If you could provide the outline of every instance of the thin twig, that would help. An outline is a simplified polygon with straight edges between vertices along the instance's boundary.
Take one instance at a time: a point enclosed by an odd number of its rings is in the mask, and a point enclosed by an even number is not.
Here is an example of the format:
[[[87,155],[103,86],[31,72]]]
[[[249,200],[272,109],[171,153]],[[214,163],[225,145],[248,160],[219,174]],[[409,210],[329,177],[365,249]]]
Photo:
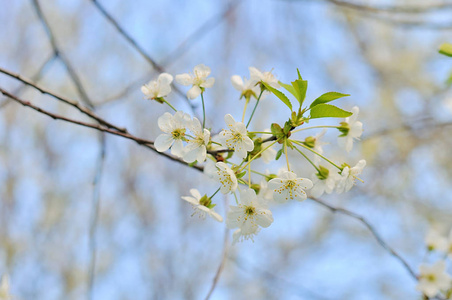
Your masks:
[[[80,79],[71,63],[60,49],[56,41],[55,36],[51,29],[48,22],[43,13],[40,5],[38,0],[32,0],[33,6],[45,30],[52,48],[55,55],[58,56],[64,65],[73,81],[76,88],[82,100],[85,104],[91,108],[95,107],[94,106],[82,84]]]
[[[363,4],[360,4],[356,2],[351,2],[339,0],[313,0],[319,2],[327,2],[338,6],[355,10],[376,13],[394,13],[417,14],[425,13],[427,12],[442,11],[446,9],[452,9],[452,3],[433,3],[426,5],[405,5],[401,6],[385,5],[376,6]],[[292,2],[305,1],[307,0],[283,0],[285,1]]]
[[[44,74],[44,72],[50,63],[54,61],[54,60],[57,56],[55,54],[51,54],[38,69],[35,74],[31,77],[30,81],[36,83],[41,79]],[[13,101],[9,98],[8,97],[5,101],[0,104],[0,109],[2,109],[12,102]],[[21,86],[13,91],[13,94],[18,94],[27,86],[25,85],[21,85]]]
[[[135,141],[136,143],[152,150],[153,151],[174,161],[184,165],[189,166],[189,164],[178,158],[172,155],[162,152],[158,152],[153,145],[153,141],[142,139],[128,133],[121,132],[107,128],[101,126],[97,124],[93,124],[71,119],[50,112],[32,104],[28,101],[23,100],[13,95],[7,91],[0,87],[0,93],[10,98],[23,105],[31,108],[56,120],[60,120],[79,125],[85,127],[94,129],[100,131],[123,137],[124,138]],[[200,171],[204,170],[203,166],[195,165],[191,167]],[[96,116],[97,119],[101,117]]]
[[[88,294],[87,292],[88,299],[93,299],[93,289],[95,277],[96,259],[97,246],[96,243],[96,230],[98,222],[99,213],[100,209],[100,198],[101,182],[103,171],[104,164],[106,153],[106,137],[104,132],[99,132],[99,138],[100,148],[96,171],[95,177],[93,183],[93,191],[92,212],[89,231],[89,238],[90,260],[89,272],[88,281]]]
[[[49,95],[69,105],[74,107],[82,113],[86,115],[109,128],[114,129],[123,133],[127,133],[127,130],[125,128],[121,128],[114,125],[97,116],[92,110],[81,105],[76,101],[59,95],[54,92],[48,90],[34,83],[30,80],[21,76],[20,75],[7,70],[0,67],[0,72],[18,80],[36,89],[42,93]]]
[[[223,246],[221,262],[220,263],[216,273],[213,279],[213,281],[208,293],[206,296],[205,300],[209,300],[211,296],[216,287],[219,280],[221,274],[224,268],[225,263],[227,256],[229,248],[229,230],[226,226],[224,234],[224,242]],[[228,199],[226,195],[225,197],[225,208],[229,207],[228,206]]]
[[[310,196],[310,199],[323,206],[327,208],[334,213],[338,213],[346,215],[351,217],[357,220],[363,224],[371,233],[374,236],[378,243],[402,264],[411,276],[416,280],[418,280],[418,277],[414,271],[409,265],[394,249],[390,247],[376,231],[374,227],[367,221],[361,216],[357,214],[342,208],[335,207],[319,199]]]
[[[124,37],[141,55],[153,68],[160,73],[165,72],[165,70],[163,66],[159,64],[145,52],[145,51],[119,24],[105,9],[97,0],[92,0],[92,2],[101,14],[113,25],[120,35]],[[193,104],[189,101],[184,93],[176,86],[172,83],[171,85],[175,92],[181,96],[185,99],[193,112],[195,109]]]

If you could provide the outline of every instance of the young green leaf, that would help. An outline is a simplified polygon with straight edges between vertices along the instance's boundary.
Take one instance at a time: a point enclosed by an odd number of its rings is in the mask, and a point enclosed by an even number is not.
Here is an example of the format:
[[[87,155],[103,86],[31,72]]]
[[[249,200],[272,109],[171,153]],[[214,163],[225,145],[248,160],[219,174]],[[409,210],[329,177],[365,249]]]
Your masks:
[[[301,75],[299,69],[297,68],[298,79],[301,80],[303,80]]]
[[[293,87],[296,92],[297,96],[296,97],[299,103],[300,103],[300,108],[305,100],[308,83],[307,81],[299,79],[296,80],[292,82],[292,84]]]
[[[282,102],[288,106],[291,111],[292,111],[292,105],[290,101],[286,96],[285,94],[267,84],[267,83],[262,82],[262,83],[265,87],[267,89],[279,98]]]
[[[336,117],[341,118],[348,117],[352,115],[352,113],[341,109],[335,106],[328,104],[318,104],[311,109],[310,114],[310,118],[312,119],[317,118],[332,117]]]
[[[296,98],[298,97],[298,96],[293,86],[288,84],[282,83],[281,81],[277,82],[288,91]]]
[[[444,43],[440,46],[439,50],[439,53],[443,54],[447,56],[452,57],[452,44],[448,43]]]
[[[313,101],[309,108],[311,108],[319,104],[326,103],[344,97],[351,96],[348,94],[344,94],[336,92],[329,92],[322,95]]]

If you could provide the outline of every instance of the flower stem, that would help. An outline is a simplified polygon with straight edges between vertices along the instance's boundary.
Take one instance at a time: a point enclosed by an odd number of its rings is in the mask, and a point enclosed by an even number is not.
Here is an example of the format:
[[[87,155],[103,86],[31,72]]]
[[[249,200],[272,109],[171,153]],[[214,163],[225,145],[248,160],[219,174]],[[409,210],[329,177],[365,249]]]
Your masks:
[[[296,130],[293,130],[292,133],[293,133],[309,129],[320,128],[338,128],[341,126],[332,126],[321,125],[317,126],[314,126],[301,128]]]
[[[266,178],[270,178],[270,176],[257,171],[251,170],[251,172],[257,174]]]
[[[205,127],[205,118],[206,120],[205,115],[205,107],[203,93],[202,91],[201,96],[202,101],[203,115],[203,130]]]
[[[213,195],[209,197],[211,199],[219,192],[221,188],[218,188],[214,193]]]
[[[287,167],[288,171],[290,171],[289,161],[288,157],[287,144],[287,140],[284,140],[284,150],[286,159]]]
[[[256,104],[253,110],[249,120],[246,126],[247,129],[253,117],[257,107],[260,101],[259,101],[263,93],[263,91],[262,89],[256,101]]]
[[[278,141],[275,141],[272,143],[271,144],[260,151],[247,162],[247,164],[246,164],[237,171],[237,173],[239,173],[245,168],[256,158],[263,152],[275,144]]]
[[[313,163],[311,159],[308,158],[306,154],[305,154],[299,149],[295,147],[295,150],[299,152],[302,156],[304,156],[305,159],[308,160],[308,161],[320,174],[320,169]]]
[[[266,132],[252,131],[248,131],[248,133],[259,134],[265,134],[272,135],[272,133],[270,132]]]
[[[163,103],[165,103],[176,112],[177,112],[177,109],[172,106],[169,102],[162,97],[161,99],[165,102]]]
[[[312,149],[299,142],[294,140],[289,140],[292,142],[312,152],[325,160],[337,168],[342,171],[342,168],[324,156]]]
[[[246,98],[246,100],[242,116],[242,123],[244,122],[246,110],[249,102],[250,98]]]
[[[248,164],[248,187],[251,188],[251,166],[252,165]]]

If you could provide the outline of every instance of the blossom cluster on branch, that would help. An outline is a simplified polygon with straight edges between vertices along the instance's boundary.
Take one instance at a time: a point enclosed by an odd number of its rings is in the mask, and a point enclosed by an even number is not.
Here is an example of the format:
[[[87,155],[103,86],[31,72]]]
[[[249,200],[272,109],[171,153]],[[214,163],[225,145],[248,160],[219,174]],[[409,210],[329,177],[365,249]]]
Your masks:
[[[154,145],[159,152],[170,150],[172,154],[191,164],[205,164],[204,173],[218,183],[218,189],[210,195],[202,193],[197,189],[190,189],[191,196],[183,196],[182,199],[190,203],[195,210],[194,214],[204,217],[208,215],[222,223],[223,217],[215,211],[214,198],[218,192],[235,195],[236,206],[230,206],[225,219],[227,227],[235,230],[233,234],[234,242],[253,238],[261,229],[269,227],[273,221],[272,213],[269,207],[275,203],[283,203],[293,200],[304,201],[309,196],[318,197],[324,194],[348,192],[354,185],[366,164],[366,160],[360,160],[353,166],[346,163],[337,163],[323,154],[323,146],[327,144],[323,139],[327,128],[338,130],[338,144],[348,152],[352,150],[354,141],[359,139],[363,131],[362,124],[358,119],[359,109],[355,105],[350,112],[330,104],[331,101],[350,95],[334,92],[326,93],[317,98],[308,106],[304,105],[307,88],[307,81],[303,79],[298,70],[298,78],[289,84],[279,81],[271,71],[263,72],[253,67],[249,67],[250,75],[249,79],[235,75],[231,77],[232,86],[240,92],[239,98],[245,100],[241,121],[237,120],[229,113],[224,116],[225,128],[218,134],[212,136],[211,129],[206,126],[205,105],[204,96],[207,89],[213,87],[215,79],[210,77],[211,69],[203,64],[196,66],[192,73],[179,74],[174,77],[176,82],[190,87],[186,97],[191,100],[201,97],[203,111],[203,121],[175,108],[166,98],[170,94],[173,76],[165,72],[141,88],[146,98],[169,106],[175,113],[166,112],[156,121],[162,133],[156,138]],[[283,124],[267,124],[270,129],[259,131],[247,131],[263,95],[273,94],[289,108],[288,120]],[[289,152],[297,153],[312,166],[309,178],[300,176],[291,168]],[[281,158],[284,154],[285,166],[276,174],[258,172],[252,166],[260,159],[267,163]],[[310,120],[323,118],[345,118],[336,126],[327,125],[307,126]],[[302,139],[295,137],[297,132],[322,128],[322,131]],[[291,101],[281,89],[283,88],[293,96],[299,104],[298,109],[294,109]],[[255,104],[247,123],[245,119],[248,105],[254,99]],[[260,184],[253,183],[257,175],[261,177]]]

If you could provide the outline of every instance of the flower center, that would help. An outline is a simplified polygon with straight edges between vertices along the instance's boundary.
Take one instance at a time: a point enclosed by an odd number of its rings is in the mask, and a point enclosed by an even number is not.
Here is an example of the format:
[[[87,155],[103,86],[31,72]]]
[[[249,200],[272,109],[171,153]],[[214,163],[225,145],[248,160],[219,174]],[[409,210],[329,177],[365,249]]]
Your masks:
[[[435,275],[431,274],[427,275],[425,278],[428,280],[426,281],[433,282],[437,279],[436,278]]]
[[[175,130],[171,132],[173,139],[182,139],[185,135],[185,131],[187,130],[183,129],[180,129],[180,128]]]
[[[251,206],[246,206],[245,209],[245,213],[247,216],[251,216],[255,214],[256,214],[256,210],[255,207]]]

